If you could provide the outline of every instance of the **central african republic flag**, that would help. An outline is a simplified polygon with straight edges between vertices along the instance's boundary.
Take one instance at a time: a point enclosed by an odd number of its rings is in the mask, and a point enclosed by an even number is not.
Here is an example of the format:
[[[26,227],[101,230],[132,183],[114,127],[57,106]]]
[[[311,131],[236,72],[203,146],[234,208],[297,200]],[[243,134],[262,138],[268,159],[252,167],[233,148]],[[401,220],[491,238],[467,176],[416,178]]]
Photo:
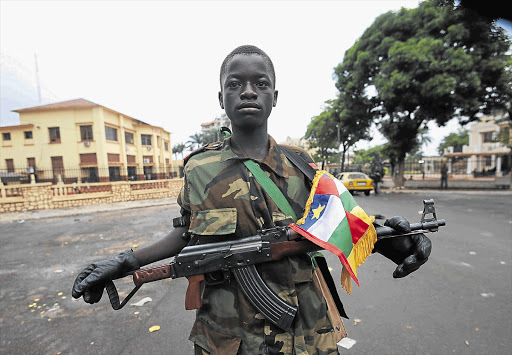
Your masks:
[[[350,294],[351,290],[351,278],[359,285],[357,277],[356,268],[360,266],[371,252],[377,239],[375,229],[372,223],[374,218],[368,216],[356,202],[350,193],[340,181],[325,171],[316,172],[309,198],[306,205],[304,216],[294,224],[290,224],[291,228],[312,242],[316,244],[338,256],[343,266],[341,280],[342,287]]]

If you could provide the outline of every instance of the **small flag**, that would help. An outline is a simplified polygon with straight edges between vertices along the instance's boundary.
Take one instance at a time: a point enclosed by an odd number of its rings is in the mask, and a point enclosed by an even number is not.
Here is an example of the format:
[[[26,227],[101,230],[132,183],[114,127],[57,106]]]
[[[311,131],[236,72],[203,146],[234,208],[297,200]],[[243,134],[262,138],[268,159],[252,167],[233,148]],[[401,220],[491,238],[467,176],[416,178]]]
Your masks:
[[[290,224],[291,228],[309,240],[338,256],[343,266],[341,280],[342,287],[350,294],[351,290],[351,278],[359,285],[357,277],[356,268],[360,266],[370,254],[377,239],[376,232],[372,224],[374,218],[368,216],[356,202],[350,193],[340,181],[325,171],[320,170],[316,172],[309,198],[306,205],[304,216],[294,224]]]

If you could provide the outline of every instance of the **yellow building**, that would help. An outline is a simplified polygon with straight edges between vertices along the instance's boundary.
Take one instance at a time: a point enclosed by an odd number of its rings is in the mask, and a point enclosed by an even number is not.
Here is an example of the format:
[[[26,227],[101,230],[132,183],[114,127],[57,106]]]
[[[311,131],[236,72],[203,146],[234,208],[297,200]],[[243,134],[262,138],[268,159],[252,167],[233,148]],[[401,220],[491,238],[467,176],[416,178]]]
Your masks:
[[[34,172],[38,181],[56,181],[60,174],[64,182],[82,181],[89,182],[127,180],[161,179],[169,176],[171,169],[172,155],[170,139],[170,133],[159,127],[153,126],[103,106],[84,99],[77,99],[63,102],[16,110],[20,117],[20,125],[0,127],[1,140],[0,149],[0,171],[4,177],[22,178],[28,174]]]

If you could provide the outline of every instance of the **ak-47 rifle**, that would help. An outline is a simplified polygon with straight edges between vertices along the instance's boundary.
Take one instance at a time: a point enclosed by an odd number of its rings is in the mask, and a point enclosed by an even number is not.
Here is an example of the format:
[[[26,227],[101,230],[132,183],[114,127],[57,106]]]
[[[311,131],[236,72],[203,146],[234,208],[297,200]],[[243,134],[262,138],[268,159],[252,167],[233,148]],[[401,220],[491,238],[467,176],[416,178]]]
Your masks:
[[[277,227],[260,231],[257,235],[230,241],[203,244],[184,247],[170,264],[153,268],[140,270],[131,273],[135,287],[121,303],[115,286],[112,281],[108,281],[106,285],[108,295],[112,306],[114,310],[121,309],[143,284],[161,279],[187,277],[189,282],[184,306],[187,310],[196,309],[201,306],[200,289],[200,282],[204,280],[209,284],[224,282],[234,276],[238,284],[252,305],[270,321],[284,330],[289,329],[297,311],[296,307],[288,304],[276,295],[265,283],[257,271],[255,265],[261,263],[278,260],[284,257],[320,250],[323,248],[306,239],[288,227]],[[423,200],[424,206],[421,222],[410,225],[411,233],[401,233],[389,227],[376,225],[377,239],[433,232],[438,232],[438,227],[446,225],[444,219],[437,220],[434,205],[434,200]]]

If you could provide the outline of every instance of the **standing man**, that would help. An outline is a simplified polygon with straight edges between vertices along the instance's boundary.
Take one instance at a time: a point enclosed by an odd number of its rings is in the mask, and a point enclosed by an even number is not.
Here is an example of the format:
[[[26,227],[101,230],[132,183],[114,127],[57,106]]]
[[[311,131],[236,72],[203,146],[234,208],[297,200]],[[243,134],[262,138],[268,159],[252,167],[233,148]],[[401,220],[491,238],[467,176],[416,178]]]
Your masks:
[[[447,163],[443,163],[441,170],[441,184],[440,188],[443,189],[448,189],[448,182],[447,184],[448,176],[448,170],[446,164]]]
[[[185,245],[225,241],[253,235],[259,230],[276,226],[285,226],[294,220],[282,212],[245,166],[244,161],[250,160],[258,164],[280,190],[297,216],[303,214],[312,184],[298,168],[288,160],[267,130],[268,118],[277,102],[278,92],[275,88],[276,79],[272,61],[263,51],[253,46],[241,46],[232,51],[223,62],[220,74],[221,89],[218,95],[219,103],[231,121],[233,131],[232,136],[221,143],[203,147],[185,160],[185,184],[178,198],[182,216],[173,221],[175,229],[159,242],[133,252],[129,250],[110,260],[90,265],[79,274],[73,287],[73,298],[84,297],[84,302],[93,303],[100,301],[105,281],[118,277],[124,273],[155,261],[176,255]],[[287,303],[297,307],[298,311],[289,330],[283,330],[270,322],[252,306],[234,280],[204,286],[201,306],[189,338],[194,344],[196,354],[338,354],[333,328],[327,316],[326,301],[312,280],[312,261],[308,254],[301,254],[258,265],[258,271],[271,290]],[[422,234],[417,236],[387,239],[375,243],[373,250],[386,256],[398,264],[393,277],[403,277],[416,270],[427,260],[431,249],[430,240]],[[400,231],[410,230],[408,222],[399,216],[386,221],[388,225]],[[307,162],[312,163],[311,158],[301,149],[293,148]]]

